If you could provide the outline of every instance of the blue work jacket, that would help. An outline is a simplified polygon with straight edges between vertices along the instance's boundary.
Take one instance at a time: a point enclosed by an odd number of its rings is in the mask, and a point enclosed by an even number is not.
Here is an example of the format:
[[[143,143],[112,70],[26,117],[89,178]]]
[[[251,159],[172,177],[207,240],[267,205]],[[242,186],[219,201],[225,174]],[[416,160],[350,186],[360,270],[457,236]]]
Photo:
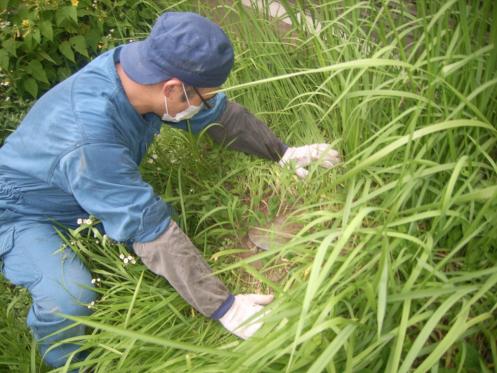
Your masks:
[[[170,208],[141,177],[139,167],[148,147],[164,123],[157,115],[150,113],[143,116],[136,111],[127,98],[114,65],[119,62],[120,46],[100,55],[79,71],[44,94],[31,108],[19,126],[6,140],[0,151],[0,226],[21,219],[37,221],[51,221],[71,226],[75,224],[77,219],[91,214],[100,219],[108,236],[116,241],[127,242],[147,242],[155,239],[166,229],[170,221]],[[188,122],[192,132],[197,132],[217,119],[223,112],[227,102],[225,94],[217,94],[213,100],[211,109],[204,109]],[[167,124],[187,130],[187,122]]]

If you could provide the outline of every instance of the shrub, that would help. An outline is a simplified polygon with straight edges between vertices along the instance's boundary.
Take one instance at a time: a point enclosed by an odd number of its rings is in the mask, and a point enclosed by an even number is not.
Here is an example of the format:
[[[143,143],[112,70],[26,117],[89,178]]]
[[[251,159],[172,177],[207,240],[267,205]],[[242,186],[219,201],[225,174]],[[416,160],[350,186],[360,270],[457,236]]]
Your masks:
[[[65,78],[88,62],[91,58],[121,42],[125,42],[148,31],[158,13],[158,9],[153,3],[137,0],[124,1],[106,0],[73,0],[69,1],[59,0],[0,0],[0,40],[2,48],[0,50],[0,83],[4,88],[3,95],[14,93],[22,97],[37,97],[52,86]]]

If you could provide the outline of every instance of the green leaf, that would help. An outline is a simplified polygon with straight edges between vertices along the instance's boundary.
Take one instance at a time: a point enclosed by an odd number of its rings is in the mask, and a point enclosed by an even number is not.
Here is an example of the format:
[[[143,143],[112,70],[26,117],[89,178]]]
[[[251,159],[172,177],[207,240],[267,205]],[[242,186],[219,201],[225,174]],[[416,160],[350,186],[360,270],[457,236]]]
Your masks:
[[[89,53],[88,55],[87,48],[86,40],[82,35],[79,35],[72,37],[69,41],[73,49],[84,56],[88,58],[89,58]]]
[[[67,41],[63,41],[59,46],[59,51],[68,59],[72,62],[75,62],[75,59],[74,52],[72,51],[70,43]]]
[[[420,332],[418,334],[415,340],[407,354],[399,370],[400,373],[404,373],[412,369],[412,365],[414,364],[416,358],[420,358],[422,356],[421,352],[423,347],[430,336],[433,333],[441,319],[447,314],[448,310],[456,304],[463,297],[475,289],[461,289],[455,293],[443,302],[424,325]]]
[[[0,49],[0,69],[7,70],[8,70],[9,66],[9,57],[7,51]]]
[[[30,94],[31,94],[33,98],[36,98],[38,93],[38,85],[36,81],[32,78],[28,78],[24,80],[23,85],[24,89]]]
[[[57,69],[57,75],[59,80],[63,80],[69,76],[71,75],[71,71],[68,67],[64,66]]]
[[[36,60],[32,60],[29,64],[27,69],[31,76],[32,75],[37,80],[42,82],[49,83],[44,69],[40,61]]]
[[[58,26],[63,23],[66,18],[66,15],[64,9],[66,8],[62,7],[60,8],[58,8],[55,15],[56,25]]]
[[[57,63],[49,54],[42,50],[41,49],[38,53],[42,58],[49,61],[53,64],[57,64]]]
[[[39,25],[40,30],[42,35],[47,39],[51,41],[53,41],[53,32],[52,23],[49,21],[42,21]]]
[[[88,31],[85,36],[87,44],[94,52],[98,52],[97,46],[102,36],[101,32],[95,26]]]
[[[483,55],[492,51],[495,46],[492,44],[484,47],[474,52],[470,55],[456,62],[449,65],[444,66],[441,71],[442,75],[446,78],[453,73],[473,60],[478,58]]]
[[[35,45],[39,45],[41,40],[41,36],[40,31],[39,29],[34,29],[32,33],[32,37],[34,42],[35,42]]]
[[[28,51],[32,51],[33,49],[33,38],[32,33],[30,33],[24,36],[23,44],[25,45],[25,49]]]
[[[67,6],[67,13],[69,18],[73,20],[73,21],[77,23],[77,8],[73,6]]]
[[[68,6],[62,7],[57,9],[56,16],[56,23],[57,25],[61,25],[65,20],[71,20],[77,23],[77,12],[76,8],[70,5]]]
[[[54,65],[47,65],[49,66],[45,66],[45,72],[47,76],[48,81],[50,82],[49,84],[50,86],[50,83],[58,81],[57,80],[57,75],[56,70]]]
[[[153,335],[125,329],[126,328],[118,327],[93,321],[86,318],[57,313],[57,315],[62,315],[66,318],[88,326],[110,332],[116,335],[122,336],[143,341],[149,344],[180,350],[196,352],[204,354],[210,354],[223,357],[236,357],[241,356],[239,352],[209,347],[200,346],[197,344],[178,341],[161,337],[157,337]],[[345,328],[347,332],[349,329]]]
[[[381,267],[381,273],[380,278],[378,284],[378,302],[377,311],[378,337],[380,337],[386,313],[387,296],[388,278],[388,251],[385,246],[382,259],[380,263]]]
[[[12,39],[7,39],[2,42],[2,49],[6,51],[11,55],[17,57],[16,48],[16,41]]]
[[[356,327],[355,325],[349,324],[344,329],[339,332],[333,340],[319,356],[318,355],[313,364],[309,369],[308,372],[316,373],[321,372],[326,368],[327,364],[332,361],[337,352],[345,345],[349,337],[353,332]]]

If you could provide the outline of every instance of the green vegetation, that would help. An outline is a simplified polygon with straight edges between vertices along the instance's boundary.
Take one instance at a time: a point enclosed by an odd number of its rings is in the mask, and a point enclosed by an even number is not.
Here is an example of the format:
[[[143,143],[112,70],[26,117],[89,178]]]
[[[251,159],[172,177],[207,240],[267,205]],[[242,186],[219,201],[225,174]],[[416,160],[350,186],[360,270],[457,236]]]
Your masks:
[[[13,0],[0,0],[0,45],[0,66],[4,87],[13,87],[13,92],[20,96],[38,97],[56,83],[65,78],[88,62],[90,58],[118,44],[126,42],[136,35],[143,35],[155,18],[159,8],[154,3],[140,0],[123,1],[103,0],[31,0],[27,1]]]
[[[68,244],[78,252],[101,283],[98,289],[101,296],[91,317],[76,320],[89,326],[91,333],[79,340],[91,357],[79,366],[94,366],[98,371],[217,372],[497,372],[497,125],[497,5],[491,0],[476,2],[448,1],[387,2],[328,1],[305,6],[285,6],[294,26],[282,33],[264,8],[256,12],[237,5],[214,8],[195,2],[169,3],[165,8],[197,11],[208,16],[214,14],[232,38],[237,54],[235,67],[225,88],[229,95],[268,122],[272,129],[290,145],[329,141],[343,154],[344,164],[332,170],[313,168],[307,180],[299,181],[289,169],[214,146],[204,133],[197,137],[165,127],[142,166],[144,178],[178,210],[176,219],[233,292],[259,291],[276,293],[264,326],[254,338],[244,342],[229,334],[221,325],[196,314],[163,279],[151,274],[141,263],[125,265],[118,255],[127,253],[123,246],[110,243],[93,227],[82,225]],[[1,296],[0,328],[13,337],[1,342],[0,367],[38,366],[27,329],[20,337],[15,321],[23,323],[26,294],[10,289]],[[282,246],[239,261],[237,256],[249,227],[266,223],[283,212],[291,211],[291,220],[302,227],[291,241]],[[268,278],[267,272],[285,263],[286,276],[276,283]],[[13,114],[2,107],[2,125],[12,125]],[[316,20],[315,26],[298,21],[304,11]],[[256,270],[249,263],[261,259],[264,268]]]

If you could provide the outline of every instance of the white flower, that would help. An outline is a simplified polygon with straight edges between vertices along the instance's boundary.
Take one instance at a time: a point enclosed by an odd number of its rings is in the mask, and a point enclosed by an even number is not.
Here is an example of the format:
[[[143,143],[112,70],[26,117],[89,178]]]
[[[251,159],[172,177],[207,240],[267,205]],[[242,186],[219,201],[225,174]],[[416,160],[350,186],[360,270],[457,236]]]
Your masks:
[[[94,278],[92,278],[91,283],[94,284],[96,283],[96,279]]]
[[[124,258],[123,260],[124,264],[128,264],[129,259],[128,258]]]
[[[83,219],[79,218],[77,220],[77,224],[79,225],[83,224]]]
[[[125,257],[124,254],[121,253],[119,256],[120,259],[123,260],[124,260]]]
[[[153,153],[151,157],[155,160],[159,159],[158,158],[158,155],[155,153]]]

